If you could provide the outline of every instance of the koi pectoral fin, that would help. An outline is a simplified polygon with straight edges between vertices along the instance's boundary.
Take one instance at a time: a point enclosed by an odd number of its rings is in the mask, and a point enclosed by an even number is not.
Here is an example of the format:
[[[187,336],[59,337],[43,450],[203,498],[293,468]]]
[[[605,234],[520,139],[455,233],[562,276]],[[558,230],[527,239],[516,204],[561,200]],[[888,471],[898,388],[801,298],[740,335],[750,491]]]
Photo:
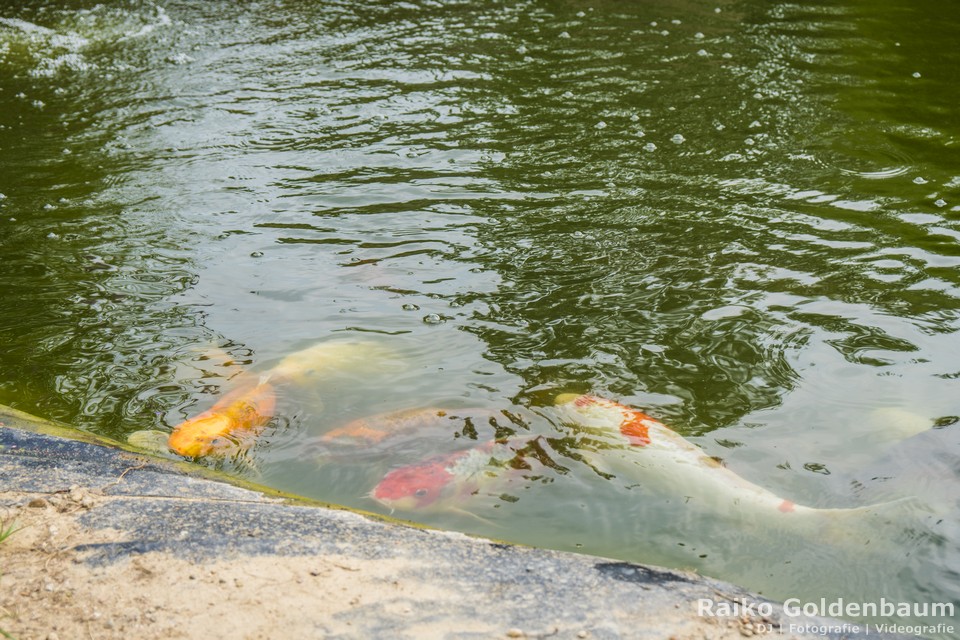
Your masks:
[[[471,518],[483,523],[491,527],[500,529],[502,526],[490,520],[465,509],[457,507],[450,507],[448,511],[455,514]]]

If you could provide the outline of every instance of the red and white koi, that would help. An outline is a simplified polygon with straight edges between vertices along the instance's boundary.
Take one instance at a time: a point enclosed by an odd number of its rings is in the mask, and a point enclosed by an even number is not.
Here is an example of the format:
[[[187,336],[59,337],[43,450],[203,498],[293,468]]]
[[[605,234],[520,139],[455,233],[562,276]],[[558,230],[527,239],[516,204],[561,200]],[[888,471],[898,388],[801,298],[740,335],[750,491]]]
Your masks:
[[[662,489],[663,493],[682,496],[688,506],[722,511],[730,515],[768,518],[772,516],[818,514],[852,510],[840,509],[816,509],[785,499],[737,474],[659,421],[637,410],[614,401],[589,395],[561,394],[555,402],[563,420],[576,428],[597,429],[613,445],[587,456],[591,463],[604,470],[649,487]]]
[[[522,437],[501,441],[490,441],[477,447],[434,456],[420,462],[390,471],[376,486],[370,495],[375,500],[391,510],[410,511],[458,511],[465,501],[489,487],[491,483],[504,481],[509,471],[517,469],[531,469],[523,451],[536,437]]]

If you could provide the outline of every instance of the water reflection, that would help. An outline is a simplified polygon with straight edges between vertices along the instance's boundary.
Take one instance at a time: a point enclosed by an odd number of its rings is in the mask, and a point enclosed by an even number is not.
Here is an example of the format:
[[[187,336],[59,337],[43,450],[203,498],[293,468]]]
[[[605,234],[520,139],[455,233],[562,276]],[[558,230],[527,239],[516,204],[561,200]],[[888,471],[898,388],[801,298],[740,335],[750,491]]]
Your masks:
[[[551,461],[540,479],[512,487],[478,519],[438,513],[427,521],[545,545],[693,567],[781,596],[829,588],[848,594],[955,597],[955,517],[936,527],[910,509],[887,539],[911,550],[910,562],[877,563],[854,534],[840,572],[837,548],[799,536],[785,544],[760,525],[741,529],[683,509],[675,497],[612,481],[584,467],[549,409],[557,393],[590,391],[646,409],[750,479],[814,506],[850,506],[879,500],[849,488],[903,434],[902,425],[955,415],[958,309],[957,121],[951,115],[957,92],[953,17],[922,5],[623,3],[288,3],[138,3],[119,8],[40,2],[0,12],[0,288],[3,292],[0,401],[119,438],[142,428],[166,430],[212,405],[232,387],[238,372],[262,372],[316,341],[355,336],[379,340],[403,356],[407,369],[344,376],[280,397],[280,410],[242,467],[263,481],[335,502],[371,508],[368,492],[389,469],[494,437],[542,436]],[[369,416],[415,407],[504,416],[471,431],[463,424],[331,455],[322,434]],[[925,491],[905,470],[890,497]],[[923,438],[910,443],[908,461],[924,460],[924,446]]]

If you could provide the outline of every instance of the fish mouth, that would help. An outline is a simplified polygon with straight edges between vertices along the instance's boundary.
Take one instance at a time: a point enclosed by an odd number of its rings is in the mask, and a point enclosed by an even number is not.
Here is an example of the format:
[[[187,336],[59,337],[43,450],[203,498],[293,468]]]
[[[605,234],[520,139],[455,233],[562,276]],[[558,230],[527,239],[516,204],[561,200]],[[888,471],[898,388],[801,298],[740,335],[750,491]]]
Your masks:
[[[168,445],[172,450],[185,457],[199,457],[210,453],[214,447],[214,442],[220,435],[229,430],[231,424],[229,419],[220,415],[197,418],[181,424],[173,431],[168,440]]]

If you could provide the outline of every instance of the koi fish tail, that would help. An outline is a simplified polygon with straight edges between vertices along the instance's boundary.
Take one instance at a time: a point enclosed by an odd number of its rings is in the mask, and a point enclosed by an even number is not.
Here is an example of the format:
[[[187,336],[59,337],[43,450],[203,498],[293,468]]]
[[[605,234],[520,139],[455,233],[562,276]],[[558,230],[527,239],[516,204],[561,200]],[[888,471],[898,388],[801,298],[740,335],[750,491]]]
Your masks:
[[[922,503],[915,498],[909,497],[888,502],[848,509],[811,509],[812,517],[803,519],[805,525],[816,538],[833,547],[848,549],[861,548],[867,550],[876,551],[886,546],[896,545],[898,540],[909,533],[911,521],[919,521],[920,514],[926,510]]]

